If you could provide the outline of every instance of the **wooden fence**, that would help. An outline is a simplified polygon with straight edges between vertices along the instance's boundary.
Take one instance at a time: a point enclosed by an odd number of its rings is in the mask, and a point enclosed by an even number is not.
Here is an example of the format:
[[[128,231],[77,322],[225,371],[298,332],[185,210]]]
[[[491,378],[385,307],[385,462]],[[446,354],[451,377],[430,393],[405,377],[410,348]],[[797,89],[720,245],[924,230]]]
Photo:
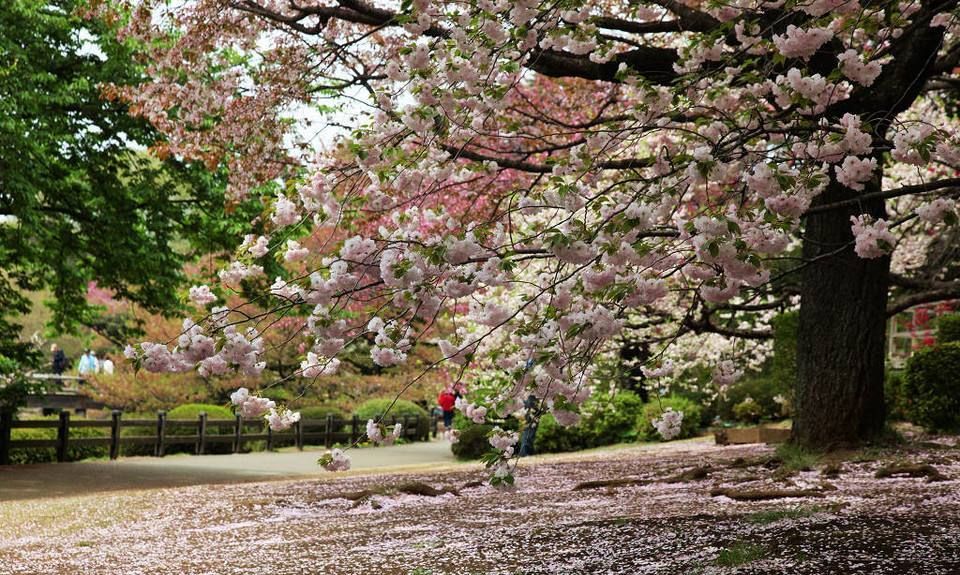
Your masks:
[[[201,455],[208,453],[211,445],[227,443],[234,454],[240,452],[246,442],[263,441],[269,451],[281,442],[292,444],[302,451],[304,444],[318,445],[322,443],[328,449],[336,443],[352,443],[365,435],[366,422],[355,416],[349,420],[329,416],[325,419],[308,419],[297,422],[289,430],[278,432],[271,430],[264,419],[246,420],[237,415],[234,419],[210,419],[202,412],[197,419],[169,419],[164,411],[158,412],[156,419],[123,419],[122,412],[114,410],[109,420],[72,420],[68,411],[60,412],[58,420],[14,420],[11,413],[0,414],[0,465],[10,464],[10,451],[16,449],[55,449],[57,462],[67,461],[69,447],[108,447],[109,459],[117,459],[123,446],[144,445],[150,446],[154,456],[163,457],[169,445],[192,445],[194,453]],[[382,422],[390,428],[396,423],[402,423],[402,437],[409,440],[428,440],[431,429],[436,436],[436,421],[421,421],[421,416],[386,417]],[[12,439],[12,429],[56,429],[56,439]],[[100,437],[71,437],[71,429],[94,428],[110,432]],[[154,431],[150,434],[124,435],[120,432],[125,428],[149,428]]]

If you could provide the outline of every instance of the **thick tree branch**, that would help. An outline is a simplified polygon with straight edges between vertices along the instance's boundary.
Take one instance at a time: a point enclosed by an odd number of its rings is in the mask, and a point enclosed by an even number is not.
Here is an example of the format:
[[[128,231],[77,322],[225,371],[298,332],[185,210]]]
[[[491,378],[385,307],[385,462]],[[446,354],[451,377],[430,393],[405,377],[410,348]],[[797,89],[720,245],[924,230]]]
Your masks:
[[[910,195],[924,194],[951,188],[960,188],[960,178],[946,178],[941,180],[875,192],[865,193],[849,199],[811,207],[804,213],[807,215],[845,208],[873,199],[890,199]]]
[[[956,299],[960,298],[960,282],[954,282],[943,286],[925,291],[917,292],[902,296],[891,301],[887,307],[887,316],[893,316],[912,307],[923,304]]]

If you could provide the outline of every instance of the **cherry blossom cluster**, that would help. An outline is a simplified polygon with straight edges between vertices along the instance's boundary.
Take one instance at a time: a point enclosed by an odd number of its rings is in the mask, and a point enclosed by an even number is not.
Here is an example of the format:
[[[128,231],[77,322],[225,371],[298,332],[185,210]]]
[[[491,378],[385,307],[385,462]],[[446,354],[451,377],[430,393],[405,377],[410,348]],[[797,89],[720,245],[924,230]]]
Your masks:
[[[334,472],[350,470],[351,465],[351,461],[348,455],[342,450],[338,448],[334,448],[326,453],[318,459],[318,464],[328,471]]]
[[[852,229],[855,239],[855,250],[858,256],[869,259],[881,257],[889,253],[893,248],[896,242],[896,238],[888,228],[888,222],[883,219],[872,220],[867,216],[851,217]]]
[[[850,207],[877,196],[898,165],[913,168],[904,186],[924,167],[960,164],[960,149],[951,131],[903,113],[886,119],[863,111],[863,103],[896,69],[907,39],[918,29],[940,38],[956,19],[916,2],[869,4],[832,0],[772,5],[756,2],[679,7],[650,4],[482,1],[470,4],[424,0],[394,4],[331,2],[308,6],[275,2],[201,0],[161,12],[167,26],[157,26],[159,0],[141,0],[120,33],[148,47],[150,83],[114,91],[165,134],[168,152],[229,169],[231,195],[262,197],[264,212],[214,286],[193,286],[188,297],[209,314],[185,327],[175,346],[145,342],[129,354],[151,371],[198,370],[207,377],[236,371],[256,377],[264,368],[258,324],[217,305],[217,294],[259,285],[276,313],[304,317],[303,355],[294,378],[332,377],[340,367],[338,356],[363,341],[377,367],[404,365],[417,345],[433,345],[462,379],[497,372],[491,386],[456,405],[473,423],[516,413],[550,413],[563,425],[575,425],[594,386],[595,360],[629,330],[650,342],[650,361],[642,369],[664,389],[680,383],[688,366],[714,365],[713,382],[720,389],[763,362],[770,345],[734,343],[761,334],[774,309],[794,308],[796,300],[776,293],[779,263],[797,259],[802,219],[820,210],[843,209],[852,223],[843,249],[868,259],[881,258],[899,245],[899,226],[874,207]],[[293,131],[289,113],[339,89],[357,121],[318,150],[306,150],[306,125]],[[908,208],[930,226],[955,223],[955,203],[935,186],[931,201]],[[667,410],[654,424],[663,437],[675,435],[684,414]],[[638,27],[660,29],[658,41],[629,39]],[[494,467],[502,483],[512,476],[502,456]],[[373,442],[386,441],[385,429],[367,424]],[[268,261],[284,267],[281,277],[265,278]],[[331,454],[326,467],[343,466]],[[758,310],[732,318],[738,308]],[[532,395],[538,407],[523,407]]]
[[[683,413],[667,407],[658,418],[654,419],[651,423],[661,437],[665,440],[671,440],[680,434],[683,418]]]
[[[396,423],[390,432],[386,434],[383,424],[370,419],[366,425],[366,434],[368,439],[376,445],[392,445],[401,435],[402,431],[402,427],[401,423]]]

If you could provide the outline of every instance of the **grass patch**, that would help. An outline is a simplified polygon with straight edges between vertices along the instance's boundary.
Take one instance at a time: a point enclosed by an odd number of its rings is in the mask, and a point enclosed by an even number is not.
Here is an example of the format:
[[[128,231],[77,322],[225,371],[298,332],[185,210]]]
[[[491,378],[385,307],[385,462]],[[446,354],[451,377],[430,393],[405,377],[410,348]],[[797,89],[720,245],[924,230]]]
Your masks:
[[[715,561],[718,566],[725,567],[735,567],[747,564],[761,559],[765,557],[767,552],[763,547],[755,544],[740,542],[736,542],[719,553]]]
[[[797,519],[810,517],[819,512],[820,507],[800,507],[798,508],[760,511],[746,516],[746,520],[751,523],[763,525],[786,519]]]
[[[789,443],[783,443],[776,450],[776,456],[782,463],[782,468],[787,471],[793,472],[800,471],[809,471],[820,461],[820,455],[793,444]]]

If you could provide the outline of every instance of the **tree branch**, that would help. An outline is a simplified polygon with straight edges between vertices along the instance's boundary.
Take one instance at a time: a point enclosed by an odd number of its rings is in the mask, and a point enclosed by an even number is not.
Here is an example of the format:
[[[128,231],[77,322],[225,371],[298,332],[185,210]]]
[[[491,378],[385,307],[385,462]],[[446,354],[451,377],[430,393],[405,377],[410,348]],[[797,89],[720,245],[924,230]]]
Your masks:
[[[960,282],[953,282],[934,289],[909,294],[895,299],[888,304],[886,312],[888,317],[895,315],[912,307],[923,304],[956,299],[960,298]]]

